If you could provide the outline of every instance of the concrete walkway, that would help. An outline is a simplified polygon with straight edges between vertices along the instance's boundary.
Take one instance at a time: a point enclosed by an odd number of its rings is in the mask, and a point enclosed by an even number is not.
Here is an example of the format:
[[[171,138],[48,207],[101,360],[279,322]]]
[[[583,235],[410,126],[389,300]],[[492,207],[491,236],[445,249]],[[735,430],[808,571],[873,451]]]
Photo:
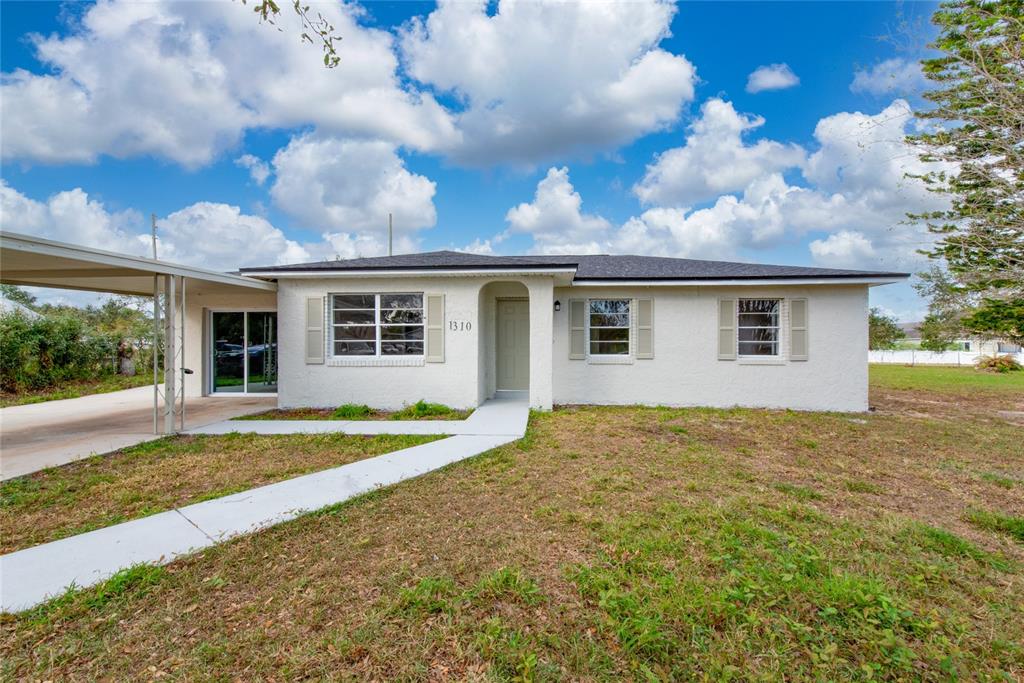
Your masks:
[[[459,435],[185,507],[0,556],[0,612],[14,612],[30,608],[74,585],[79,588],[99,583],[120,570],[139,563],[166,564],[179,557],[235,537],[284,522],[308,512],[426,473],[523,437],[529,413],[526,399],[504,399],[485,402],[466,422],[432,422],[436,430],[425,433],[453,433],[458,430],[470,430]],[[342,432],[359,434],[397,432],[365,431],[373,424],[416,429],[422,422],[391,422],[352,426]],[[296,433],[308,422],[273,421],[282,431],[259,433]],[[259,426],[260,421],[235,421],[231,426]],[[288,432],[283,425],[298,425]],[[401,431],[396,433],[424,433],[420,431]]]
[[[148,386],[107,393],[0,409],[0,480],[9,479],[156,438],[152,431],[153,388]],[[247,396],[243,397],[195,397],[186,400],[186,427],[194,427],[276,407],[276,399],[272,397]]]

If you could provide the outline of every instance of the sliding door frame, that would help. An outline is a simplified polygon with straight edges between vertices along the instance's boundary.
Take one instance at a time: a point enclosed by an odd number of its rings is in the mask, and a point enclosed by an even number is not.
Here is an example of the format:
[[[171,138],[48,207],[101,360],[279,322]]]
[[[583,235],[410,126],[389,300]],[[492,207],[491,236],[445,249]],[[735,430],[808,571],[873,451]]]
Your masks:
[[[204,361],[208,371],[204,381],[205,395],[223,397],[252,397],[256,396],[271,397],[277,397],[277,391],[271,392],[248,392],[249,376],[249,313],[277,313],[277,308],[259,307],[218,307],[205,310],[204,320],[207,332],[204,336],[205,342]],[[216,392],[214,385],[216,360],[214,356],[216,345],[214,337],[215,332],[213,322],[214,313],[243,313],[243,392]],[[275,329],[275,339],[280,338]],[[280,372],[278,372],[278,387],[280,382]],[[279,368],[281,363],[278,356],[277,363]]]

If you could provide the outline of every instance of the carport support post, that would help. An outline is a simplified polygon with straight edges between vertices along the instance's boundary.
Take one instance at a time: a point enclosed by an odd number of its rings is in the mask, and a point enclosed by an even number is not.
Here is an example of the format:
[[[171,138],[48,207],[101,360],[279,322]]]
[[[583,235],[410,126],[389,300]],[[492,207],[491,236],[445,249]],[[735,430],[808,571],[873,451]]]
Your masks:
[[[175,368],[177,357],[176,349],[177,341],[175,328],[176,306],[176,278],[172,275],[165,275],[164,298],[165,342],[164,365],[164,434],[172,434],[176,432],[175,417],[175,408],[177,395],[176,388],[176,375]]]
[[[159,275],[153,275],[153,324],[152,349],[153,358],[152,363],[153,393],[153,434],[159,434],[159,361],[160,317],[160,302]]]

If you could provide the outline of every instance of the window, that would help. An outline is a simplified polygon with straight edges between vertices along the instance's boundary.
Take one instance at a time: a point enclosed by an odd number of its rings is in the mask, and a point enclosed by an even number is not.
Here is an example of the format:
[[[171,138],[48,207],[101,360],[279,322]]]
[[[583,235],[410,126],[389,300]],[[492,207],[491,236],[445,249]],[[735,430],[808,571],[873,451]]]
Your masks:
[[[590,355],[628,355],[630,351],[630,301],[626,299],[589,300],[589,345]]]
[[[779,314],[781,299],[740,299],[738,303],[738,352],[740,356],[779,356]]]
[[[424,323],[423,294],[388,293],[384,294],[337,294],[332,296],[332,311],[333,351],[335,356],[381,356],[424,355]]]

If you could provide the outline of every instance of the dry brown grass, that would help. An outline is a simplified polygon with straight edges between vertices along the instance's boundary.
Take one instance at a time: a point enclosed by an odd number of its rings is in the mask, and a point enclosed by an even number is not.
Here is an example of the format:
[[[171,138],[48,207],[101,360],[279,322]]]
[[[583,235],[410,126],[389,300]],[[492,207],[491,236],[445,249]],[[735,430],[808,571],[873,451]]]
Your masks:
[[[899,400],[875,393],[879,413],[866,415],[812,414],[777,411],[568,407],[534,417],[523,441],[336,508],[245,537],[99,592],[87,592],[2,622],[3,672],[12,678],[131,679],[163,675],[177,680],[414,679],[542,679],[608,680],[656,678],[883,679],[942,679],[1024,675],[1023,548],[1007,536],[979,529],[963,520],[968,510],[979,508],[1017,515],[1024,513],[1024,461],[1019,428],[981,411],[902,413]],[[1010,488],[984,476],[993,472],[1009,478]],[[1003,396],[991,409],[1017,399]]]
[[[5,553],[188,504],[221,496],[430,441],[435,437],[393,436],[301,435],[269,436],[231,434],[220,436],[180,436],[165,438],[4,482],[0,487],[0,552]]]

